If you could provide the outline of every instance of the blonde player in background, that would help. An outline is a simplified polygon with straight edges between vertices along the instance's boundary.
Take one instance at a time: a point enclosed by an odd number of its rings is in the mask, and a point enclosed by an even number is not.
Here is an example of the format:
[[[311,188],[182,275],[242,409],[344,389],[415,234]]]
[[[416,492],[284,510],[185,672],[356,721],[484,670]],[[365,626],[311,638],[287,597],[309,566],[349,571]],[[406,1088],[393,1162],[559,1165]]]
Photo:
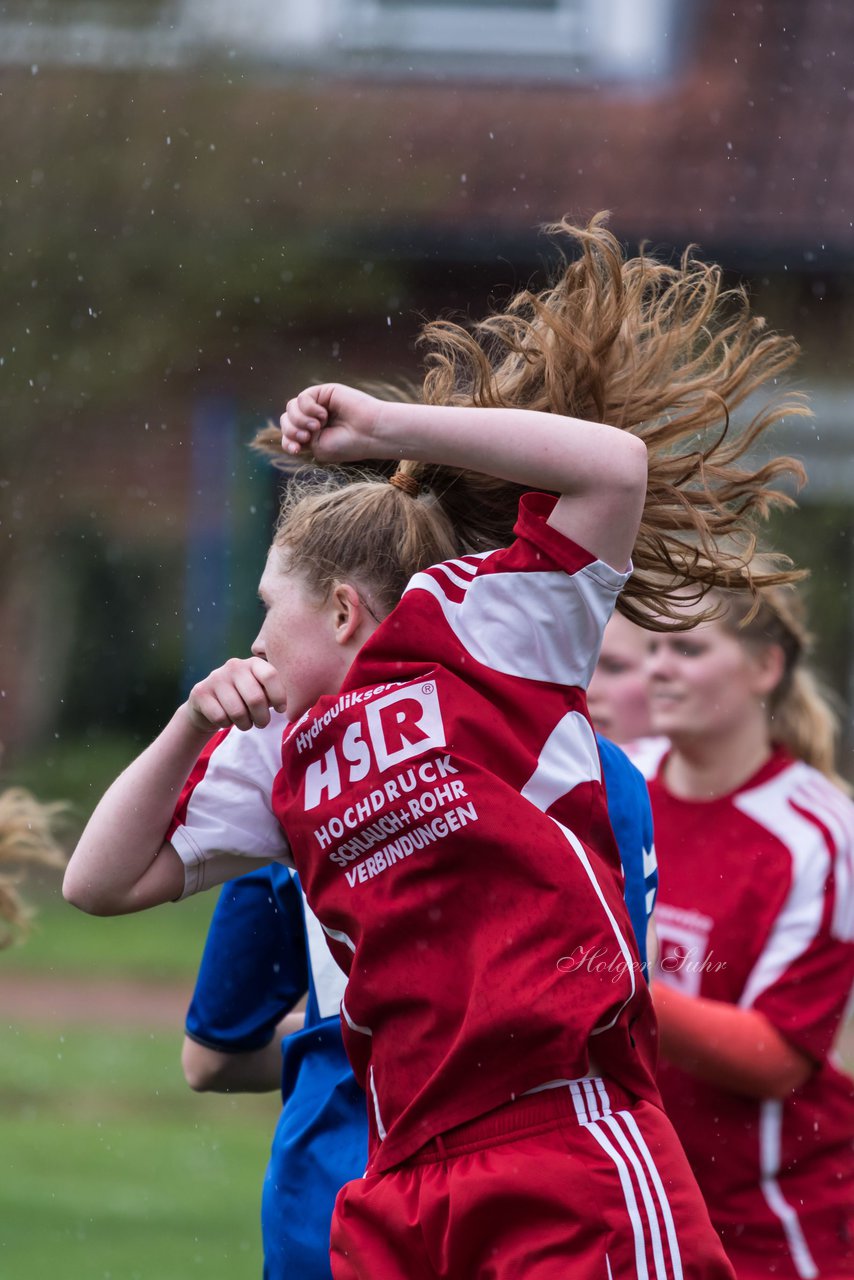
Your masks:
[[[844,1280],[854,1276],[854,1084],[834,1055],[834,1046],[854,985],[854,807],[835,773],[836,716],[805,664],[809,640],[798,598],[790,588],[760,588],[757,612],[735,592],[712,593],[721,615],[679,635],[651,635],[647,668],[653,729],[661,736],[632,749],[649,779],[661,880],[656,915],[661,954],[652,989],[662,1039],[658,1083],[739,1280]]]

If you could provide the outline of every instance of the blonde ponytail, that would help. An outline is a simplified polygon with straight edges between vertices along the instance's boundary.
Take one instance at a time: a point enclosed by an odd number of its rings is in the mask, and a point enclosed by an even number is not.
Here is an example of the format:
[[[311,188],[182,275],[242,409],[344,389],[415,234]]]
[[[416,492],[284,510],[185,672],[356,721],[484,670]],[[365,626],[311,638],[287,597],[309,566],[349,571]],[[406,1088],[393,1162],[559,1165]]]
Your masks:
[[[772,741],[785,747],[792,756],[814,767],[843,789],[849,790],[848,785],[835,770],[840,730],[840,719],[827,694],[823,692],[812,672],[804,667],[794,671],[786,688],[772,700],[769,710],[769,719]]]
[[[771,742],[784,747],[793,757],[814,767],[844,790],[849,791],[848,785],[835,770],[841,720],[829,695],[806,664],[812,648],[812,637],[807,628],[804,602],[791,586],[760,587],[754,601],[746,599],[743,593],[715,592],[725,607],[719,619],[722,625],[745,644],[755,646],[778,645],[784,655],[783,673],[767,704]],[[756,557],[753,568],[761,575],[765,567],[763,557]]]

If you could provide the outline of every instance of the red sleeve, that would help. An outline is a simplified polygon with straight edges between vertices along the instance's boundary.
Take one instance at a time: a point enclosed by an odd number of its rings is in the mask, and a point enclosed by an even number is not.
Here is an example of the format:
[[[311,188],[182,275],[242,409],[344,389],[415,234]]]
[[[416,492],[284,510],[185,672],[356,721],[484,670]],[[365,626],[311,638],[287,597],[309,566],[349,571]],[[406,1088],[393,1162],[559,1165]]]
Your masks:
[[[804,953],[784,971],[779,980],[757,998],[752,1007],[763,1014],[795,1047],[818,1062],[826,1058],[834,1044],[847,1008],[854,980],[854,945],[834,939],[824,928]]]
[[[189,803],[192,795],[196,788],[205,776],[213,753],[230,730],[224,729],[216,733],[208,742],[198,758],[182,790],[175,808],[165,839],[170,841],[178,828],[186,823]]]
[[[523,495],[520,501],[517,520],[514,531],[517,537],[534,546],[547,557],[549,561],[566,572],[574,573],[595,562],[596,558],[549,524],[548,519],[557,503],[558,499],[552,495],[539,492],[531,492]]]

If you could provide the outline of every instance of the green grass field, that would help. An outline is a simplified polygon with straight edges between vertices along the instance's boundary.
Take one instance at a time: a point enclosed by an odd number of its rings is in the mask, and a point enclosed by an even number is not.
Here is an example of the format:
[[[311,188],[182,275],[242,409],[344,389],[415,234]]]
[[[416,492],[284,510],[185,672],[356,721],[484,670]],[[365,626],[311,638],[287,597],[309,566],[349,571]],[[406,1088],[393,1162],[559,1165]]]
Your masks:
[[[259,1280],[262,1268],[259,1221],[261,1187],[279,1103],[277,1095],[231,1097],[193,1094],[184,1082],[179,1061],[182,1025],[154,1031],[140,1025],[25,1025],[0,1020],[0,1276],[5,1280],[181,1280],[196,1275],[207,1280]],[[0,953],[0,975],[6,983],[17,976],[143,979],[191,984],[216,893],[122,920],[84,917],[61,900],[57,876],[26,887],[39,912],[27,942]]]
[[[23,945],[12,947],[0,954],[1,973],[23,972],[99,978],[128,977],[160,981],[192,977],[197,968],[210,916],[217,898],[216,892],[201,894],[196,897],[136,915],[116,918],[89,917],[69,906],[61,897],[58,878],[52,875],[42,885],[27,888],[27,898],[38,908],[29,938]]]
[[[180,1027],[173,1034],[85,1027],[60,1030],[5,1027],[0,1045],[0,1275],[11,1280],[35,1280],[60,1276],[65,1280],[177,1280],[196,1275],[209,1280],[258,1280],[262,1268],[258,1221],[261,1185],[278,1104],[276,1097],[193,1096],[184,1083],[179,1067]]]

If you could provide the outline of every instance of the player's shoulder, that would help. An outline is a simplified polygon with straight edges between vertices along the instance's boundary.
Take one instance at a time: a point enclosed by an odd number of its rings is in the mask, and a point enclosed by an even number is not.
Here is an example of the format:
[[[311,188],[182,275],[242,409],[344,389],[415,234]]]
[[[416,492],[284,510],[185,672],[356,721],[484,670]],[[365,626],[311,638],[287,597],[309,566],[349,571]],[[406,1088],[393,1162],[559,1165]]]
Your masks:
[[[410,579],[404,591],[403,602],[415,592],[425,592],[440,600],[445,599],[453,604],[460,602],[486,562],[498,553],[490,551],[477,554],[466,555],[438,563],[421,570]]]
[[[763,802],[773,806],[785,805],[797,807],[808,818],[814,807],[818,814],[830,808],[839,815],[854,819],[854,803],[844,790],[819,770],[803,761],[789,758],[781,753],[772,761],[770,766],[736,792],[736,799],[761,797]]]
[[[842,790],[818,770],[802,761],[780,758],[769,771],[737,792],[733,798],[733,806],[779,839],[799,863],[819,853],[831,858],[843,852],[848,858],[854,841],[854,804]]]
[[[784,775],[789,803],[806,817],[811,818],[827,832],[833,845],[850,847],[854,842],[854,803],[849,795],[838,785],[817,769],[801,761],[793,763]]]

